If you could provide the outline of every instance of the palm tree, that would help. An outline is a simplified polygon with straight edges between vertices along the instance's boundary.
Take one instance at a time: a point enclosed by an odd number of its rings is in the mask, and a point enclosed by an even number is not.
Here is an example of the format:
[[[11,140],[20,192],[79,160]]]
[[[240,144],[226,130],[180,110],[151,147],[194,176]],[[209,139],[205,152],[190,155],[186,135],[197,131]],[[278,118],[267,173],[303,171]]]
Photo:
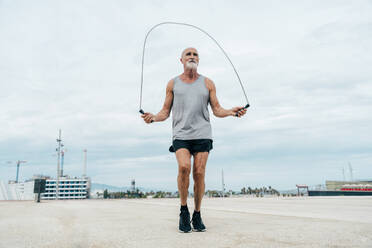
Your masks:
[[[246,193],[246,188],[244,186],[241,190],[241,194],[245,195]]]
[[[251,196],[252,193],[252,188],[250,187],[248,187],[248,191]]]

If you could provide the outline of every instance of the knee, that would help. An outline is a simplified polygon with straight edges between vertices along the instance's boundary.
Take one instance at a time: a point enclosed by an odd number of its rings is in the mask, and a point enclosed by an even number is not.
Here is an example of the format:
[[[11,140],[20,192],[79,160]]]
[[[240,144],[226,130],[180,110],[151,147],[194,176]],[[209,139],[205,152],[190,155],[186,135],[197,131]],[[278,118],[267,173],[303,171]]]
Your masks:
[[[179,174],[182,176],[189,176],[190,172],[190,167],[191,165],[186,163],[179,166]]]
[[[193,172],[193,176],[194,180],[199,180],[204,179],[205,174],[205,170],[203,169],[198,168],[200,169],[195,169]]]

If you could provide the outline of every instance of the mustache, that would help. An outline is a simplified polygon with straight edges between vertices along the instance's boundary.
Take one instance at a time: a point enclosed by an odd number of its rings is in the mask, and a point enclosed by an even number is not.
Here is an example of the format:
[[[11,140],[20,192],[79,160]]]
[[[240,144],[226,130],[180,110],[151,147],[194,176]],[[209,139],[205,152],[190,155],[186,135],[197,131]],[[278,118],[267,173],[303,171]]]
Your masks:
[[[187,61],[186,63],[186,67],[192,69],[196,69],[198,67],[198,63],[197,65],[196,61]]]

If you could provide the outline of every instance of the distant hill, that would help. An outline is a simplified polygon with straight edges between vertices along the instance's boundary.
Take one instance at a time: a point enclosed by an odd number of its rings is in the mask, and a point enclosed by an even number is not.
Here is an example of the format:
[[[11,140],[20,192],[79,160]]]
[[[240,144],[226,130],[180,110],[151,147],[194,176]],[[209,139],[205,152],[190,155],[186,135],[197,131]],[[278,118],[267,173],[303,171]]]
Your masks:
[[[107,189],[109,191],[125,191],[130,190],[130,187],[119,187],[105,184],[93,183],[92,182],[91,189],[94,190],[103,190]]]
[[[130,188],[132,187],[120,187],[104,184],[96,183],[92,183],[91,188],[92,191],[97,190],[103,190],[107,189],[110,192],[121,192],[119,191],[125,192],[132,189]],[[139,187],[138,189],[143,192],[146,192],[155,191],[153,192],[160,191],[156,189],[152,189]]]

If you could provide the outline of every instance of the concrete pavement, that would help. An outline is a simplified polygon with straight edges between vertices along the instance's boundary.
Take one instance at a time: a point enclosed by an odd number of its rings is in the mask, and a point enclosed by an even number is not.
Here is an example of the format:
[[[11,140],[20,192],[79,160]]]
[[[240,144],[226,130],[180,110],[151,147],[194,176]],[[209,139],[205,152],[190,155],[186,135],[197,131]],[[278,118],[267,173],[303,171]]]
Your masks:
[[[372,247],[372,197],[331,197],[249,198],[204,198],[202,208],[202,216],[208,230],[204,233],[193,233],[183,234],[178,232],[179,199],[153,199],[44,201],[38,204],[30,201],[0,201],[0,247],[36,247],[40,248],[45,247],[89,247],[93,248],[104,247],[135,247],[142,248],[149,247],[153,248],[158,247],[261,247]],[[191,212],[193,204],[191,199],[188,204]]]

